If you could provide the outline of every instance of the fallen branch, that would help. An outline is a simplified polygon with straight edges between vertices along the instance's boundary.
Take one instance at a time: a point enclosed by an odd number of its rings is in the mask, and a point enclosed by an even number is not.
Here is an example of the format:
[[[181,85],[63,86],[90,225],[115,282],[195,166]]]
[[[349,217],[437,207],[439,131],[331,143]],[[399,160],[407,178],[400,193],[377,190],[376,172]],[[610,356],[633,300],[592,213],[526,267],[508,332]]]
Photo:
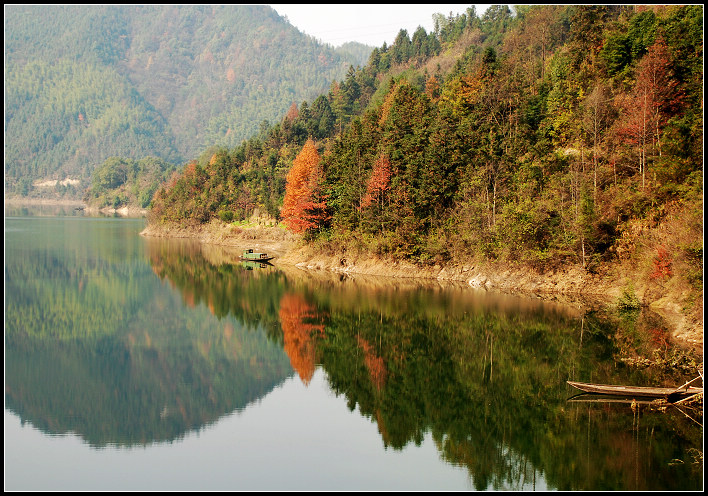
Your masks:
[[[687,382],[681,386],[680,386],[673,392],[677,392],[683,388],[687,387],[690,384],[698,379],[702,379],[702,373],[701,375],[699,370],[699,376]]]
[[[694,399],[697,397],[702,396],[703,393],[696,393],[696,394],[689,396],[685,398],[672,403],[672,404],[676,404],[675,405],[684,403]]]

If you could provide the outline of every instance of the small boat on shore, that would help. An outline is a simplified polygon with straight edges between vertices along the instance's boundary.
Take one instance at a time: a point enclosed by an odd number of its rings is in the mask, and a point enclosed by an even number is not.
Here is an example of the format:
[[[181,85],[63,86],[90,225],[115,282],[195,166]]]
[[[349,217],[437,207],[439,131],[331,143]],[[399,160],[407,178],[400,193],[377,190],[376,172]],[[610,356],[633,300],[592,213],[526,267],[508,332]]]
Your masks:
[[[685,385],[677,388],[665,387],[651,387],[631,386],[595,384],[567,381],[568,384],[586,393],[628,397],[649,398],[680,398],[702,393],[704,388]]]
[[[260,253],[256,252],[252,249],[247,249],[249,250],[245,250],[239,258],[244,261],[259,262],[263,263],[268,262],[276,257],[273,256],[269,256],[265,253]]]

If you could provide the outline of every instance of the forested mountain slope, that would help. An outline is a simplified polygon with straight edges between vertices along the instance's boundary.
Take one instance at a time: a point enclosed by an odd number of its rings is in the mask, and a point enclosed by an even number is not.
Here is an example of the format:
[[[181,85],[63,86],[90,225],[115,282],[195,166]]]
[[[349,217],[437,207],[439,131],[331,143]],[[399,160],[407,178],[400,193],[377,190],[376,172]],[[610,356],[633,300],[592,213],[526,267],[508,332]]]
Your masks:
[[[486,261],[502,261],[547,271],[574,265],[595,274],[618,260],[634,268],[629,280],[640,281],[655,299],[674,290],[684,308],[700,309],[702,292],[703,176],[703,6],[567,6],[492,6],[479,18],[473,10],[450,19],[437,15],[434,33],[401,31],[394,44],[374,49],[366,67],[351,71],[327,93],[288,112],[282,121],[234,148],[217,148],[202,155],[154,196],[150,225],[201,224],[215,218],[228,220],[248,217],[256,208],[265,209],[325,251],[364,252],[383,258],[433,266]],[[635,305],[631,288],[627,305]]]
[[[208,145],[234,146],[258,131],[265,120],[278,121],[292,103],[314,98],[346,73],[350,66],[363,65],[361,45],[335,50],[298,31],[268,6],[71,5],[17,5],[5,7],[5,171],[6,191],[28,194],[32,180],[45,179],[82,178],[83,184],[74,193],[80,197],[92,171],[109,157],[116,156],[138,160],[151,155],[177,164],[198,154]]]
[[[629,220],[646,217],[653,209],[702,192],[702,6],[524,6],[512,13],[506,6],[493,6],[480,18],[472,11],[454,18],[436,18],[436,32],[415,31],[412,38],[403,29],[392,46],[375,48],[366,67],[350,71],[342,81],[310,103],[291,108],[282,121],[232,149],[215,147],[190,164],[182,176],[160,192],[153,219],[202,222],[218,216],[240,218],[258,206],[303,228],[310,238],[333,238],[357,233],[371,241],[377,252],[425,261],[450,257],[450,236],[462,247],[473,248],[494,257],[513,248],[532,260],[582,256],[583,264],[601,255],[616,241]],[[290,193],[296,207],[285,213],[281,210]]]

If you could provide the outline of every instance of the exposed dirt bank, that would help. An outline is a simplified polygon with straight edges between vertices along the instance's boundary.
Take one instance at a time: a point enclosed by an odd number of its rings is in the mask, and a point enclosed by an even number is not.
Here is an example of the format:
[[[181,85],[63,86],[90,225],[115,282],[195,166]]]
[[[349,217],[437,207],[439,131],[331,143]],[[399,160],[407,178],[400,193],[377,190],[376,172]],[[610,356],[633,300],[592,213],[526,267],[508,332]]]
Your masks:
[[[191,227],[148,226],[141,234],[145,236],[188,238],[196,239],[203,243],[253,248],[271,253],[278,257],[273,263],[310,271],[323,271],[341,275],[382,276],[391,278],[420,279],[461,283],[473,288],[532,297],[590,308],[615,305],[630,283],[640,302],[665,319],[675,342],[700,351],[702,356],[703,336],[702,303],[688,312],[684,296],[670,285],[661,287],[650,281],[643,282],[637,275],[636,267],[628,263],[606,265],[596,274],[591,274],[578,267],[570,267],[563,270],[541,273],[527,267],[488,263],[480,264],[421,267],[408,263],[380,259],[364,253],[324,253],[301,242],[300,238],[279,227],[269,227],[254,225],[236,226],[214,221],[206,225]]]

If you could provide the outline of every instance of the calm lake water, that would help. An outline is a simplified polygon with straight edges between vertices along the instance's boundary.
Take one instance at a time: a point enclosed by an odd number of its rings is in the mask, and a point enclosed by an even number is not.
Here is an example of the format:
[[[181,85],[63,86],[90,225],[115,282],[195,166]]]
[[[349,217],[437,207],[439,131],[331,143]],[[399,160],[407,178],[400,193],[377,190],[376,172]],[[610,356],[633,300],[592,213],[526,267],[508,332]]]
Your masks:
[[[184,241],[140,238],[143,219],[90,218],[73,212],[57,216],[5,216],[5,490],[703,490],[702,413],[689,409],[578,400],[565,380],[631,384],[672,384],[685,379],[624,366],[617,358],[621,345],[615,337],[618,326],[631,332],[637,321],[558,304],[476,291],[464,286],[316,274],[281,266],[247,267],[238,263],[238,251]]]

